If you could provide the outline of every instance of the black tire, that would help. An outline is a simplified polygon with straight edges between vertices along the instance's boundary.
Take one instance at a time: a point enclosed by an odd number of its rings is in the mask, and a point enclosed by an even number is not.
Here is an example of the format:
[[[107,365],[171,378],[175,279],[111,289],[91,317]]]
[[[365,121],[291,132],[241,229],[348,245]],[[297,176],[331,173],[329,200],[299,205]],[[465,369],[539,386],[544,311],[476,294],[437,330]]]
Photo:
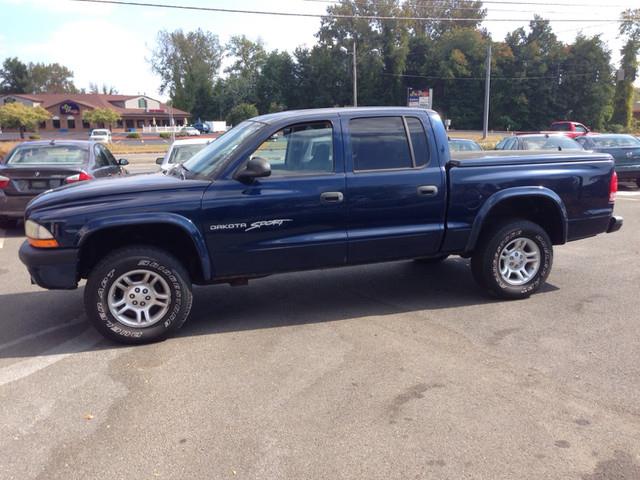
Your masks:
[[[636,184],[639,189],[640,187],[640,177],[638,178],[636,178]]]
[[[85,308],[89,322],[104,336],[117,342],[129,344],[143,344],[162,340],[182,326],[187,319],[191,309],[193,299],[189,274],[181,263],[167,252],[154,247],[139,246],[119,249],[111,253],[99,262],[89,274],[84,293]],[[136,327],[125,324],[113,315],[109,308],[108,299],[113,284],[123,275],[135,271],[149,272],[157,277],[161,277],[159,281],[162,288],[162,278],[169,290],[165,292],[163,287],[159,292],[169,296],[170,301],[165,313],[161,315],[163,308],[157,307],[158,320],[146,327]],[[135,275],[144,276],[143,272]]]
[[[424,257],[413,259],[416,263],[428,265],[437,264],[441,263],[449,257],[449,255],[440,255],[442,256],[432,257]]]
[[[471,259],[471,268],[475,281],[493,296],[505,299],[520,299],[525,298],[536,292],[545,282],[551,270],[553,261],[553,249],[551,240],[545,230],[537,224],[529,221],[521,220],[514,220],[498,224],[482,235]],[[500,273],[500,254],[513,240],[520,238],[532,240],[538,247],[540,257],[537,272],[525,283],[521,285],[513,285],[507,282]]]

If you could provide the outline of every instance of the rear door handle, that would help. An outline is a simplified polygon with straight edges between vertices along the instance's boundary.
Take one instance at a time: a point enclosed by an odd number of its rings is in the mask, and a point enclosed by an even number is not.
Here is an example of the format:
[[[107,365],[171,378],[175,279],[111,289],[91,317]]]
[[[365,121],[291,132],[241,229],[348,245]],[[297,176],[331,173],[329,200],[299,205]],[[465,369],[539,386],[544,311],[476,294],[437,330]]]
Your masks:
[[[323,192],[320,197],[322,202],[325,203],[340,203],[343,201],[344,197],[342,192]]]
[[[426,185],[424,186],[418,186],[417,191],[418,195],[423,196],[436,196],[438,193],[438,187],[434,185]]]

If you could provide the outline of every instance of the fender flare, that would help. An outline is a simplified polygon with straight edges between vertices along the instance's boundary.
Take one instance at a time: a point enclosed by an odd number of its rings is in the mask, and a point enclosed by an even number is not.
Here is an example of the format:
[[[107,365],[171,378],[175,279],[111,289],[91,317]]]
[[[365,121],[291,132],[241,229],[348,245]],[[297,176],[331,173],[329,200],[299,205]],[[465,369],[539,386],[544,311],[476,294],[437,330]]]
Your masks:
[[[76,245],[80,248],[91,236],[103,230],[116,227],[131,226],[138,226],[146,224],[165,224],[178,227],[184,231],[192,240],[194,246],[199,256],[204,280],[210,280],[212,275],[210,258],[204,237],[195,224],[189,219],[181,215],[173,213],[159,213],[149,212],[143,214],[117,215],[90,220],[77,233],[77,238]]]
[[[568,232],[568,215],[564,203],[558,194],[548,188],[540,186],[527,186],[525,187],[513,187],[498,191],[488,198],[479,210],[472,225],[471,231],[465,248],[465,252],[471,252],[475,247],[483,227],[492,210],[502,202],[516,198],[526,198],[537,197],[551,200],[555,206],[560,216],[562,224],[561,227],[562,231],[561,244],[566,243]]]

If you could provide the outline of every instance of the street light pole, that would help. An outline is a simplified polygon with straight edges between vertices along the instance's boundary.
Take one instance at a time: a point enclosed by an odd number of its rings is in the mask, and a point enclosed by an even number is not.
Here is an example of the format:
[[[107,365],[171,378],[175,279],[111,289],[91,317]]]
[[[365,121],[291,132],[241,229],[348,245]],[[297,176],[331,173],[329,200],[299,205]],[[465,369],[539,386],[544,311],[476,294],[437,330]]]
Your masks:
[[[357,107],[357,64],[356,57],[357,59],[356,52],[356,41],[354,37],[353,42],[353,101],[354,107]]]
[[[491,66],[491,58],[492,54],[491,47],[491,41],[489,41],[487,52],[486,62],[485,83],[485,92],[483,124],[483,139],[487,139],[488,135],[488,122],[489,118],[490,98],[490,88]]]

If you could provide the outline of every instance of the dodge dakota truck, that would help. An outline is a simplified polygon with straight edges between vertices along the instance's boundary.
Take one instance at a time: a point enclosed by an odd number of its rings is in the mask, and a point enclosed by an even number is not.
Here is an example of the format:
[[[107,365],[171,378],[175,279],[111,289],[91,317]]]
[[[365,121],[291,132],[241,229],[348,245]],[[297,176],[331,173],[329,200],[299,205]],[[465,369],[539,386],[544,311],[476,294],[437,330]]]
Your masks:
[[[276,273],[409,259],[435,263],[455,254],[470,259],[472,275],[490,295],[505,299],[522,299],[539,290],[552,270],[553,246],[619,229],[623,219],[613,215],[617,180],[611,155],[579,151],[520,154],[516,152],[467,152],[451,158],[445,128],[437,113],[424,109],[387,107],[289,111],[255,117],[238,125],[184,163],[163,174],[141,175],[107,181],[98,180],[54,189],[35,198],[27,207],[25,218],[26,239],[19,253],[34,282],[47,289],[75,289],[83,278],[86,317],[103,335],[126,344],[162,340],[184,324],[192,307],[192,285],[223,283],[238,285]]]

